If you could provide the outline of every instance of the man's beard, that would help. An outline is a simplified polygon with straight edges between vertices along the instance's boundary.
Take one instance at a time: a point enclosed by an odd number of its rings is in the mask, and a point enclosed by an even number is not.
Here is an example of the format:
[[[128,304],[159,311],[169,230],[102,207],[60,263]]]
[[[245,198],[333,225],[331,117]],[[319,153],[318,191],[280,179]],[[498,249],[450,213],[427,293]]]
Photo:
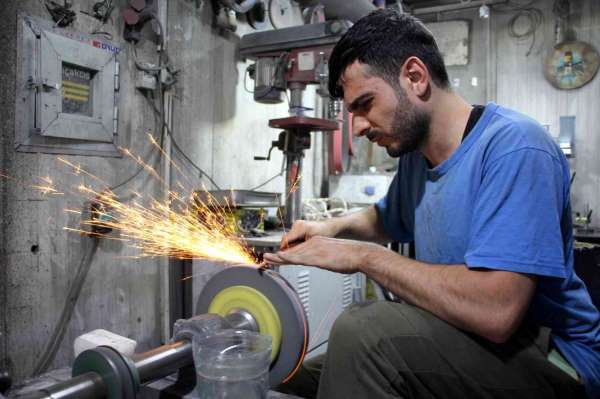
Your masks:
[[[397,95],[398,101],[398,105],[394,113],[390,134],[386,134],[380,131],[371,131],[366,135],[371,139],[378,136],[383,136],[394,140],[390,144],[386,145],[386,150],[391,157],[399,157],[405,154],[418,150],[427,139],[431,120],[430,115],[418,109],[408,101],[404,93],[401,90]]]

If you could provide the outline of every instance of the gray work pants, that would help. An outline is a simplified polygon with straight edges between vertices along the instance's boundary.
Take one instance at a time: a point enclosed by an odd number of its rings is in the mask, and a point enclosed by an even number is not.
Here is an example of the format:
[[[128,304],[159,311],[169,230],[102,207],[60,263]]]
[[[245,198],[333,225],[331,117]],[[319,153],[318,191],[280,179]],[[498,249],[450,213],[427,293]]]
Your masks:
[[[495,344],[473,334],[465,333],[423,310],[405,303],[377,302],[357,305],[345,311],[336,321],[330,333],[327,354],[308,361],[293,379],[278,390],[307,398],[332,399],[367,398],[371,399],[396,398],[528,398],[566,398],[573,399],[586,397],[583,385],[546,360],[549,334],[537,328],[524,326],[505,344]]]

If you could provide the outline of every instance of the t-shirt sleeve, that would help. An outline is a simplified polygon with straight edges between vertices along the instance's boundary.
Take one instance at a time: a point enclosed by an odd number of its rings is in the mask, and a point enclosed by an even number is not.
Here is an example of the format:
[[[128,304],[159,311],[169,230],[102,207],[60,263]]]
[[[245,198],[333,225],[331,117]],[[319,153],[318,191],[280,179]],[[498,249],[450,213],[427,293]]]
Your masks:
[[[511,152],[491,162],[484,170],[481,177],[481,184],[475,201],[465,261],[469,268],[485,268],[556,277],[566,277],[566,272],[561,224],[562,212],[564,200],[562,170],[560,161],[547,152],[537,149],[526,148]]]
[[[375,204],[375,208],[382,223],[385,232],[388,237],[394,241],[405,242],[409,242],[413,241],[413,236],[407,227],[406,222],[403,217],[403,213],[409,204],[402,203],[399,177],[400,169],[394,177],[386,195]]]

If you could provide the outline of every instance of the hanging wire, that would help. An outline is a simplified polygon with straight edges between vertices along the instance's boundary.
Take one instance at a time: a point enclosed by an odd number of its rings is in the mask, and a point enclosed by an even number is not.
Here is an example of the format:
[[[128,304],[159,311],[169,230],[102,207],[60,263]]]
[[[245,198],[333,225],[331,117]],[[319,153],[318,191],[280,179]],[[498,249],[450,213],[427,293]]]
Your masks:
[[[163,126],[169,134],[171,142],[172,147],[195,169],[200,173],[201,177],[206,177],[209,181],[217,190],[221,190],[221,189],[210,175],[207,173],[190,158],[177,142],[174,138],[172,131],[168,125],[163,121]],[[152,108],[155,113],[159,114],[162,112],[158,109],[157,109],[155,104],[151,103]],[[150,101],[148,97],[145,98]]]
[[[52,18],[55,23],[55,26],[63,27],[67,27],[75,21],[76,17],[76,13],[71,10],[72,3],[66,0],[64,0],[62,5],[54,1],[50,0],[45,0],[43,4]]]
[[[518,41],[518,42],[531,41],[528,51],[526,52],[526,56],[530,55],[536,43],[536,32],[543,23],[543,13],[537,8],[519,10],[509,21],[509,35]],[[527,28],[523,31],[518,30],[516,26],[519,20],[525,20],[527,24]]]
[[[535,47],[537,41],[538,31],[543,24],[544,20],[543,11],[533,5],[538,1],[536,0],[529,0],[524,2],[520,2],[515,0],[511,0],[506,3],[492,6],[494,10],[503,13],[514,13],[508,23],[508,32],[510,37],[520,43],[529,41],[530,43],[526,56],[530,55]]]
[[[59,319],[47,343],[46,347],[34,369],[33,376],[39,375],[45,372],[51,364],[54,359],[63,339],[84,284],[92,263],[92,261],[99,244],[99,237],[92,237],[87,249],[82,257],[75,273],[75,277],[70,285]]]

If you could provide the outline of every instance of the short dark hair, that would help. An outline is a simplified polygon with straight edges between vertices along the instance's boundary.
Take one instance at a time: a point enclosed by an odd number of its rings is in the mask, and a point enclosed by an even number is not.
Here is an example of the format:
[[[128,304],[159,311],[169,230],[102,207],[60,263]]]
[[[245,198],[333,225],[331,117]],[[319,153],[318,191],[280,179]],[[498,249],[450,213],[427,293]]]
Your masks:
[[[431,33],[418,18],[405,14],[401,14],[391,9],[375,10],[359,20],[343,35],[334,48],[329,59],[329,91],[332,96],[338,98],[343,97],[343,90],[339,83],[340,78],[347,67],[357,60],[362,63],[368,65],[374,74],[381,77],[390,83],[394,85],[402,65],[410,56],[417,56],[427,67],[434,83],[441,88],[449,88],[449,80],[442,56]]]

